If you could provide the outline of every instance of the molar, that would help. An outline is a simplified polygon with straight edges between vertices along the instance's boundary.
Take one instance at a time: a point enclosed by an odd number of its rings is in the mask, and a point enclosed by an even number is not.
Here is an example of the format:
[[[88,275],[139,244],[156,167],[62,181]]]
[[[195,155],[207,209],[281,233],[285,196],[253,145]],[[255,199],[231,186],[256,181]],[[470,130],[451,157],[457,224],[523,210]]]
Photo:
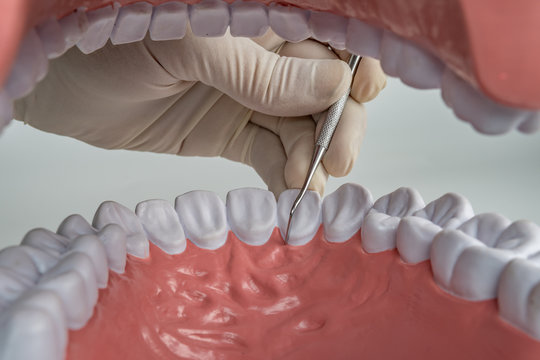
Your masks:
[[[424,206],[424,202],[421,196],[416,190],[402,187],[393,192],[382,197],[376,201],[372,208],[365,217],[361,231],[362,243],[363,248],[369,253],[376,253],[388,250],[393,250],[396,246],[396,232],[401,219],[412,214]]]
[[[399,224],[396,235],[396,245],[402,259],[408,263],[417,263],[429,259],[431,246],[434,236],[444,229],[455,229],[474,215],[472,207],[467,199],[462,196],[457,194],[449,193],[428,204],[425,208],[415,212],[412,216],[404,217]]]
[[[314,38],[322,42],[327,42],[333,47],[341,50],[345,49],[348,19],[340,16],[325,12],[312,11],[309,20],[309,24]]]
[[[72,240],[79,236],[84,235],[95,234],[96,230],[79,214],[73,214],[64,219],[62,223],[58,226],[57,234],[61,235],[67,238]]]
[[[140,258],[145,258],[149,256],[149,243],[146,237],[145,232],[141,223],[137,216],[133,212],[122,205],[111,201],[106,201],[100,205],[94,217],[93,224],[97,229],[101,229],[110,224],[118,224],[124,231],[126,235],[127,252],[130,254]]]
[[[61,259],[57,265],[44,274],[38,283],[38,289],[44,289],[54,291],[62,301],[62,307],[66,313],[68,328],[76,330],[82,328],[92,316],[94,306],[97,301],[98,295],[98,288],[92,262],[87,255],[78,252],[74,252]]]
[[[52,256],[57,258],[66,251],[66,249],[70,242],[70,240],[60,235],[54,233],[45,229],[40,228],[31,230],[27,233],[21,242],[21,245],[25,245],[39,249],[47,253]]]
[[[231,5],[230,32],[232,36],[259,37],[265,34],[268,29],[268,15],[266,6],[256,2],[237,1]]]
[[[115,3],[87,13],[88,24],[88,28],[76,46],[85,54],[89,54],[104,47],[112,33],[119,10],[119,5]]]
[[[150,38],[155,41],[174,40],[183,38],[185,35],[189,17],[187,4],[175,1],[173,2],[167,2],[155,7],[152,16],[151,23],[149,28]]]
[[[152,5],[145,2],[139,2],[123,6],[120,10],[110,38],[113,45],[123,44],[135,42],[143,40],[149,28],[152,15]]]
[[[98,237],[94,235],[82,235],[73,240],[64,256],[72,252],[79,252],[88,256],[92,263],[98,287],[103,289],[107,287],[108,279],[108,269],[106,249]]]
[[[268,241],[277,223],[277,207],[274,195],[270,192],[265,190],[252,188],[232,190],[227,195],[226,204],[227,216],[231,229],[239,240],[251,245],[262,245]]]
[[[290,6],[274,5],[270,7],[268,16],[270,26],[277,35],[290,42],[299,42],[311,37],[311,32],[308,21],[309,17],[309,12],[299,8]]]
[[[321,225],[321,199],[318,193],[313,191],[308,191],[295,212],[292,221],[289,236],[289,244],[296,246],[303,245],[311,241]],[[277,207],[278,224],[282,237],[285,239],[289,218],[290,211],[293,203],[299,193],[299,189],[288,189],[281,193],[278,200]]]
[[[178,254],[183,252],[186,247],[186,238],[177,214],[172,206],[166,200],[150,200],[139,203],[136,207],[136,214],[139,218],[145,230],[149,240],[168,254]]]
[[[226,242],[228,234],[228,227],[226,219],[226,211],[225,206],[219,197],[214,193],[206,191],[192,191],[176,198],[175,205],[175,209],[183,226],[187,238],[201,248],[213,250],[219,248]]]
[[[223,36],[228,28],[230,19],[229,9],[228,4],[220,0],[203,0],[198,3],[189,6],[189,13],[191,28],[195,36],[206,37],[216,37]]]
[[[33,279],[28,278],[8,269],[4,268],[0,268],[0,313],[5,309],[13,302],[22,294],[27,290],[31,288],[34,284]]]
[[[443,231],[435,237],[431,252],[431,264],[436,281],[444,288],[459,296],[472,301],[496,298],[498,284],[504,267],[514,258],[527,258],[540,251],[540,230],[537,225],[526,221],[516,221],[501,231],[501,226],[496,226],[489,231],[491,236],[487,236],[487,231],[484,230],[483,239],[478,239],[467,233],[467,229],[487,229],[485,225],[474,225],[475,222],[486,221],[494,221],[485,215],[481,218],[474,217],[456,230]]]
[[[371,193],[362,186],[354,184],[344,184],[331,194],[324,198],[322,205],[322,220],[324,229],[325,237],[329,242],[344,242],[350,239],[362,226],[364,217],[372,207],[373,203],[373,199]]]
[[[2,249],[0,252],[0,269],[5,269],[15,273],[25,278],[30,279],[35,282],[36,282],[41,274],[39,270],[31,257],[24,251],[23,246],[13,246]]]

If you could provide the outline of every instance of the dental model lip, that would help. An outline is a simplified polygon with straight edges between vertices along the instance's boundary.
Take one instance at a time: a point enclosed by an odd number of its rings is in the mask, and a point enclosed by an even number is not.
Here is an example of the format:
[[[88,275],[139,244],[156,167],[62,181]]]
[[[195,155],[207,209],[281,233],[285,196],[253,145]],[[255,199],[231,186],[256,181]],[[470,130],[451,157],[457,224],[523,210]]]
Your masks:
[[[0,359],[115,359],[119,357],[134,359],[318,359],[383,358],[492,359],[494,355],[504,359],[537,359],[540,354],[540,309],[536,306],[540,293],[540,226],[522,221],[512,223],[496,213],[471,216],[472,210],[466,198],[449,193],[410,214],[423,200],[413,189],[401,188],[373,202],[370,192],[358,185],[347,183],[321,201],[316,193],[310,193],[314,201],[298,214],[299,222],[312,238],[298,230],[287,245],[281,235],[286,225],[278,220],[289,213],[286,205],[294,196],[294,190],[284,193],[277,203],[270,192],[257,189],[240,189],[229,192],[226,205],[210,191],[195,191],[177,197],[175,208],[164,200],[143,201],[135,212],[108,201],[98,209],[94,228],[78,215],[69,216],[59,227],[58,234],[42,229],[30,231],[20,246],[0,250]],[[387,216],[368,220],[372,227],[391,221],[402,239],[397,248],[379,249],[376,254],[367,253],[361,237],[364,215],[371,211]],[[142,256],[138,247],[125,246],[139,225],[145,228],[149,252]],[[414,265],[401,260],[402,254],[424,254],[428,245],[429,257]],[[387,230],[370,232],[372,244],[387,244]],[[420,245],[407,240],[408,235],[423,239]],[[405,222],[413,229],[403,232],[399,222]]]

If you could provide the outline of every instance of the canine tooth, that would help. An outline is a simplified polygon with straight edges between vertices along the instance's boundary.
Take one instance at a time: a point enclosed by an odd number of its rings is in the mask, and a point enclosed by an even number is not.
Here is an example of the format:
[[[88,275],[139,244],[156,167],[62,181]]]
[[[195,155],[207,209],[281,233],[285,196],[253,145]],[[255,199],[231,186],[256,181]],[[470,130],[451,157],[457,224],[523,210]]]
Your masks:
[[[488,98],[456,75],[448,67],[443,74],[441,86],[442,95],[446,103],[450,106],[457,117],[469,123],[479,132],[487,134],[501,134],[506,133],[526,121],[531,112],[504,106],[497,103]]]
[[[230,17],[228,4],[220,0],[203,0],[200,2],[189,6],[189,13],[191,28],[194,35],[204,37],[216,37],[223,36],[225,33],[229,24]]]
[[[4,127],[12,120],[13,116],[13,104],[11,99],[5,90],[0,90],[0,135]]]
[[[33,281],[37,281],[40,275],[40,272],[31,256],[25,251],[23,246],[12,246],[0,250],[0,269],[4,268],[16,273],[24,277]]]
[[[92,262],[93,267],[96,278],[98,288],[106,288],[108,281],[108,268],[106,251],[104,245],[98,237],[94,235],[81,235],[72,242],[69,247],[68,253],[73,252],[79,252],[88,256]]]
[[[66,50],[74,46],[82,39],[84,35],[87,31],[89,26],[88,19],[84,10],[79,9],[71,14],[59,20],[59,23],[62,29],[66,46]]]
[[[88,256],[78,252],[74,252],[61,259],[57,265],[43,275],[38,284],[38,289],[45,289],[54,291],[59,296],[62,301],[66,315],[68,327],[75,330],[82,328],[91,317],[93,312],[93,308],[98,299],[98,288],[92,262]]]
[[[258,37],[264,35],[268,28],[268,16],[266,6],[255,2],[246,2],[242,1],[231,4],[230,34],[233,36]]]
[[[396,235],[396,246],[403,260],[408,263],[417,263],[429,259],[430,252],[432,241],[436,234],[444,229],[455,229],[474,215],[472,207],[468,201],[462,196],[457,194],[449,193],[428,204],[426,207],[416,212],[411,216],[404,217],[399,224]]]
[[[0,312],[6,308],[21,295],[21,294],[34,285],[33,279],[28,278],[8,269],[0,268]]]
[[[55,330],[57,326],[52,315],[43,310],[30,307],[19,306],[9,310],[4,316],[0,330],[0,359],[36,359],[51,360],[60,359],[64,356],[63,351],[59,352],[60,344],[60,340]]]
[[[265,190],[252,188],[246,188],[230,191],[227,195],[226,204],[227,216],[231,229],[239,240],[251,245],[261,245],[267,242],[271,235],[277,223],[277,207],[274,195],[270,192]]]
[[[346,39],[346,46],[349,51],[358,55],[369,56],[378,59],[380,58],[380,50],[383,33],[381,29],[376,28],[361,21],[351,18],[348,23]]]
[[[311,241],[318,230],[322,222],[321,209],[321,199],[318,193],[313,191],[308,191],[300,204],[294,214],[289,233],[289,244],[295,246],[303,245]],[[282,237],[285,239],[291,207],[299,192],[299,189],[291,189],[283,191],[278,199],[277,208],[277,214],[278,224]]]
[[[311,33],[308,22],[309,16],[309,12],[305,10],[291,6],[276,5],[269,8],[269,24],[273,31],[279,36],[290,42],[300,42],[310,37]]]
[[[312,11],[309,20],[309,24],[314,38],[322,42],[326,42],[335,47],[341,49],[345,48],[347,29],[348,23],[348,19],[337,15],[325,12]]]
[[[540,265],[524,259],[513,259],[505,268],[502,273],[497,293],[497,300],[500,315],[509,322],[523,329],[529,331],[536,339],[540,338],[540,327],[534,325],[533,316],[529,312],[535,311],[529,308],[530,304],[534,304],[534,300],[531,296],[534,288],[540,284]]]
[[[470,300],[484,300],[495,298],[501,273],[506,265],[514,258],[526,258],[540,251],[540,230],[535,224],[525,221],[516,221],[499,233],[492,231],[492,239],[487,242],[494,245],[491,247],[481,240],[474,238],[462,231],[467,227],[461,227],[453,231],[443,232],[436,237],[433,244],[431,258],[432,266],[436,281],[457,295]],[[470,222],[477,221],[474,217]]]
[[[176,197],[175,208],[185,232],[187,238],[201,248],[213,250],[219,248],[226,242],[228,233],[228,227],[226,219],[226,211],[225,206],[217,194],[207,191],[193,191]]]
[[[185,36],[188,19],[188,5],[181,2],[168,2],[155,7],[153,12],[149,31],[151,39],[155,41],[159,41],[180,39]]]
[[[401,61],[402,50],[404,42],[401,38],[388,31],[384,31],[381,42],[380,53],[380,59],[382,68],[387,75],[395,77],[399,76],[399,64]]]
[[[523,133],[530,134],[537,132],[540,128],[540,111],[536,111],[531,113],[526,120],[525,120],[518,126],[518,130]]]
[[[85,54],[89,54],[104,47],[112,33],[119,10],[119,6],[115,3],[114,5],[109,5],[96,10],[91,11],[87,13],[88,24],[88,28],[76,46]]]
[[[60,225],[56,233],[72,240],[81,235],[95,234],[96,230],[92,228],[92,227],[82,216],[77,214],[74,214],[67,217]]]
[[[402,187],[389,194],[386,195],[377,200],[371,209],[364,218],[361,234],[363,248],[369,253],[375,253],[393,249],[396,247],[396,233],[399,223],[403,217],[407,216],[424,207],[424,202],[420,195],[416,190]]]
[[[48,69],[48,60],[44,52],[43,47],[35,29],[31,29],[24,38],[19,48],[18,54],[6,83],[5,88],[11,99],[19,99],[29,94],[33,89],[35,84],[44,78]]]
[[[140,258],[145,258],[149,256],[149,243],[147,239],[142,225],[136,215],[130,210],[122,205],[112,201],[106,201],[100,205],[95,215],[93,222],[93,226],[98,229],[102,229],[106,224],[117,224],[126,232],[127,252],[130,254]]]
[[[112,32],[111,39],[112,44],[116,45],[135,42],[143,40],[149,28],[152,15],[152,5],[145,2],[139,2],[123,6],[120,10]]]
[[[65,252],[67,247],[69,244],[69,239],[62,236],[54,233],[48,230],[39,228],[40,229],[34,229],[28,232],[25,236],[21,242],[21,245],[25,245],[33,247],[41,250],[55,257],[58,257]]]
[[[350,239],[362,226],[364,218],[368,211],[372,208],[373,200],[371,193],[362,186],[354,184],[344,184],[331,194],[324,198],[322,205],[322,220],[326,239],[330,242],[344,242]]]
[[[433,89],[441,87],[441,79],[444,68],[444,64],[439,59],[410,42],[404,42],[402,46],[401,56],[399,57],[398,64],[398,74],[402,82],[412,87],[420,89]]]
[[[168,254],[178,254],[183,252],[186,247],[186,238],[177,214],[172,206],[166,200],[148,200],[138,204],[136,208],[136,214],[139,218],[148,236],[148,239]]]
[[[118,273],[124,273],[127,259],[127,245],[126,234],[120,226],[116,224],[109,224],[100,230],[97,235],[104,244],[107,256],[107,261],[110,269]]]
[[[49,59],[53,59],[58,57],[62,55],[67,49],[65,38],[62,28],[59,23],[55,18],[51,18],[42,24],[37,27],[37,32],[42,42],[45,53]]]
[[[21,297],[19,297],[14,305],[14,308],[37,309],[45,312],[50,315],[53,320],[54,326],[52,330],[56,334],[58,341],[57,351],[61,358],[64,352],[68,337],[66,319],[61,301],[57,294],[51,291],[34,289],[25,292]]]

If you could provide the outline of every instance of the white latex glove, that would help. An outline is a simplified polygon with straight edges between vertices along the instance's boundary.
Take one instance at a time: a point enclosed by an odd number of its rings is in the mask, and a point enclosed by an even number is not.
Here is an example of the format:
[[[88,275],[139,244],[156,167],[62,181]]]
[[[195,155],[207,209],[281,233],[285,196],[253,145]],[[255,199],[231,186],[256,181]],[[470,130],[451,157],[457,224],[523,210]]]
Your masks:
[[[234,38],[228,34],[221,38],[197,38],[189,31],[183,40],[154,42],[147,38],[141,42],[118,46],[109,44],[93,54],[84,55],[75,47],[62,57],[51,62],[48,75],[30,95],[15,103],[15,118],[42,130],[75,138],[96,146],[109,149],[126,149],[194,156],[220,156],[252,166],[276,195],[288,188],[301,187],[312,155],[316,132],[316,124],[310,115],[325,110],[345,92],[351,81],[350,71],[345,62],[336,60],[336,55],[324,45],[310,40],[297,44],[286,43],[271,32],[258,39]],[[376,96],[387,82],[377,61],[365,58],[360,64],[351,95],[333,141],[310,187],[322,194],[328,174],[342,176],[349,172],[356,158],[365,130],[365,114],[361,103]]]

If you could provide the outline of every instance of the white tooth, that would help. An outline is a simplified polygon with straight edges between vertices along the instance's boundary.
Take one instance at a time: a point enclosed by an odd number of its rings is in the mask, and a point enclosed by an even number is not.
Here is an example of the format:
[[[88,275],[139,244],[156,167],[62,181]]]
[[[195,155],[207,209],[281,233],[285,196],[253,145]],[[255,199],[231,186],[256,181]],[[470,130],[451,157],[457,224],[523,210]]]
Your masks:
[[[404,42],[401,38],[394,34],[389,31],[384,31],[381,42],[380,53],[381,66],[384,71],[387,75],[395,77],[399,76],[399,63],[401,62],[402,50]]]
[[[62,28],[59,23],[55,18],[52,18],[39,25],[36,29],[39,36],[43,45],[45,53],[49,59],[53,59],[59,57],[67,50],[67,46]]]
[[[268,18],[267,9],[265,5],[254,2],[246,2],[242,1],[231,4],[231,9],[230,32],[232,36],[257,37],[264,35],[268,28]]]
[[[13,271],[4,268],[0,268],[0,313],[5,309],[23,293],[34,285],[34,281],[26,277],[20,275]]]
[[[60,255],[53,255],[40,249],[35,248],[30,246],[20,245],[19,248],[25,252],[32,260],[38,270],[40,274],[43,274],[51,268],[59,261]]]
[[[434,241],[431,256],[431,261],[435,279],[444,287],[459,296],[472,301],[495,298],[501,273],[506,265],[514,258],[526,258],[540,251],[540,229],[535,224],[525,221],[516,221],[500,233],[492,232],[491,238],[496,240],[488,240],[495,247],[489,247],[486,243],[463,232],[470,224],[455,231],[445,232],[444,236],[438,235]],[[471,221],[477,221],[474,217]]]
[[[97,285],[100,288],[106,288],[108,281],[108,267],[106,250],[100,239],[95,235],[81,235],[70,244],[68,252],[65,256],[71,252],[79,252],[88,256],[92,262],[94,272],[96,277]]]
[[[361,234],[363,248],[369,253],[375,253],[394,249],[396,246],[396,234],[399,223],[403,217],[410,215],[424,206],[424,202],[421,196],[416,190],[402,187],[393,192],[382,197],[376,201],[372,208],[364,218]]]
[[[311,241],[318,230],[322,222],[321,207],[321,199],[318,193],[313,191],[308,191],[295,212],[291,224],[289,234],[289,240],[288,244],[295,246],[303,245]],[[283,239],[285,239],[289,218],[291,208],[296,198],[299,193],[299,189],[290,189],[282,192],[278,199],[277,208],[278,225]]]
[[[0,250],[0,269],[2,268],[7,269],[16,273],[24,277],[33,281],[37,281],[40,275],[40,272],[33,260],[27,252],[25,252],[22,246],[12,246]]]
[[[532,112],[508,107],[498,104],[477,90],[453,73],[450,69],[446,68],[442,77],[441,90],[443,98],[447,104],[451,107],[457,117],[471,124],[477,131],[487,134],[503,134],[518,126],[522,123],[527,120]]]
[[[143,40],[149,28],[152,15],[152,5],[145,2],[139,2],[123,6],[119,11],[119,13],[111,35],[111,42],[115,45],[135,42]]]
[[[344,242],[350,239],[362,226],[364,218],[368,211],[372,208],[373,200],[371,193],[362,186],[354,184],[344,184],[331,194],[324,198],[322,205],[322,220],[326,239],[330,242]]]
[[[10,97],[5,90],[0,90],[0,135],[3,130],[13,118],[13,105],[12,101]]]
[[[78,43],[83,37],[88,30],[89,25],[87,16],[84,10],[79,9],[71,14],[59,20],[59,23],[61,27],[63,32],[66,45],[66,49],[69,49]]]
[[[369,56],[378,59],[380,58],[380,50],[383,33],[381,29],[376,28],[361,21],[350,18],[348,24],[346,40],[346,46],[349,51],[358,55]]]
[[[269,23],[273,31],[279,36],[290,42],[300,42],[310,37],[311,33],[308,22],[309,16],[309,12],[299,8],[291,6],[274,5],[269,8]]]
[[[252,188],[245,188],[231,191],[227,194],[226,205],[228,222],[232,230],[239,240],[254,246],[261,245],[268,241],[277,223],[277,208],[274,196],[271,192],[265,190]]]
[[[66,218],[60,225],[56,233],[72,240],[81,235],[95,234],[96,231],[81,215],[75,214]]]
[[[151,39],[155,41],[159,41],[180,39],[185,36],[188,19],[188,5],[180,2],[168,2],[155,7],[152,16],[151,23],[149,29]]]
[[[98,289],[93,267],[92,262],[87,255],[75,252],[69,254],[60,260],[58,264],[43,275],[38,284],[38,289],[44,289],[51,290],[58,294],[62,301],[69,328],[75,330],[82,328],[92,316],[94,305],[96,304],[98,296]]]
[[[540,341],[540,284],[536,284],[530,293],[527,300],[527,322],[529,333],[534,337]],[[538,272],[538,268],[534,271]]]
[[[97,235],[104,244],[107,256],[107,261],[110,269],[118,273],[124,273],[127,259],[127,245],[126,234],[122,228],[116,224],[109,224],[100,230]]]
[[[530,134],[537,132],[540,128],[540,111],[535,111],[537,112],[533,112],[518,126],[518,130],[523,133]]]
[[[140,221],[134,213],[122,205],[111,201],[106,201],[100,205],[95,215],[92,225],[98,229],[102,229],[106,224],[117,224],[126,232],[127,252],[130,254],[140,258],[145,258],[149,256],[149,243],[146,237],[144,230]]]
[[[89,54],[104,47],[112,33],[118,13],[119,6],[115,3],[114,5],[109,5],[93,11],[87,12],[88,25],[88,29],[77,44],[77,47],[85,54]]]
[[[25,245],[33,247],[44,251],[53,256],[57,257],[64,253],[70,241],[66,238],[60,235],[54,233],[48,230],[39,228],[40,229],[34,229],[28,232],[25,236],[21,242],[21,245]]]
[[[63,352],[59,352],[61,339],[58,339],[54,317],[46,311],[30,307],[20,306],[9,310],[4,316],[0,329],[0,359],[29,359],[54,360],[63,358]]]
[[[24,38],[19,48],[18,54],[5,85],[5,89],[11,99],[19,99],[29,94],[33,89],[36,83],[44,78],[48,69],[48,60],[44,52],[43,47],[35,29],[31,29]]]
[[[26,292],[18,299],[14,306],[16,308],[34,309],[43,311],[52,317],[54,325],[54,329],[51,329],[55,334],[58,341],[57,352],[59,355],[58,359],[63,357],[65,347],[67,344],[68,335],[66,319],[61,300],[56,293],[51,291],[41,290],[35,288]]]
[[[229,25],[230,14],[228,6],[226,2],[219,0],[203,0],[198,3],[189,6],[189,13],[191,28],[194,35],[202,37],[218,37],[224,35]]]
[[[487,246],[494,247],[498,236],[511,224],[511,221],[499,214],[493,213],[485,213],[483,214],[479,214],[475,216],[461,225],[460,225],[458,229],[466,234],[479,240]]]
[[[175,209],[183,226],[186,236],[196,245],[201,248],[213,250],[219,248],[226,242],[228,234],[228,227],[226,219],[226,211],[225,206],[219,197],[214,193],[206,191],[193,191],[177,197],[175,203]]]
[[[396,235],[396,246],[403,260],[408,263],[417,263],[429,259],[430,251],[432,242],[435,235],[443,229],[455,229],[474,215],[472,207],[468,201],[462,196],[457,194],[449,193],[428,204],[426,207],[414,213],[413,216],[409,216],[402,219],[398,227]]]
[[[166,200],[148,200],[138,204],[136,208],[136,213],[140,220],[148,236],[149,240],[165,252],[169,254],[178,254],[183,252],[186,247],[186,239],[184,231],[181,225],[177,214],[172,206]]]
[[[337,15],[325,12],[312,11],[310,16],[309,23],[314,38],[322,42],[326,42],[341,48],[345,47],[348,22],[348,19]]]
[[[401,55],[398,61],[398,74],[403,83],[415,88],[422,89],[433,89],[440,88],[441,84],[441,79],[444,68],[444,64],[437,58],[431,54],[410,42],[407,41],[403,43]]]
[[[530,305],[535,304],[535,299],[531,298],[534,288],[540,284],[540,265],[524,259],[513,259],[502,272],[500,282],[497,293],[497,299],[499,312],[502,317],[511,323],[528,332],[537,339],[540,339],[540,326],[535,324],[534,320],[539,318],[538,313],[540,309]]]

